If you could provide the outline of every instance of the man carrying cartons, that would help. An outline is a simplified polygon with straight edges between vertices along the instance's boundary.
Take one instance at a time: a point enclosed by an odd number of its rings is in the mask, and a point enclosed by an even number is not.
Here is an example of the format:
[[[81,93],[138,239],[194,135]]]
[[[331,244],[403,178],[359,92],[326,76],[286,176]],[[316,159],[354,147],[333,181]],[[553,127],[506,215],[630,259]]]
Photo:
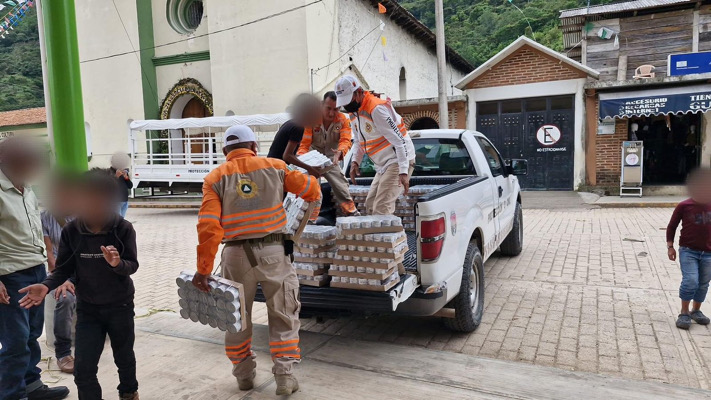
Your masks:
[[[215,256],[221,242],[226,243],[222,255],[222,268],[224,278],[243,284],[247,319],[246,329],[237,333],[226,333],[225,350],[233,365],[233,373],[241,390],[253,389],[256,365],[251,347],[252,334],[251,311],[258,284],[260,284],[267,303],[271,353],[274,364],[272,371],[276,379],[276,395],[289,395],[298,390],[298,384],[293,375],[294,365],[300,362],[299,336],[299,283],[290,259],[290,252],[285,249],[283,230],[287,222],[286,214],[282,205],[285,191],[293,193],[310,202],[319,200],[321,196],[320,187],[316,178],[289,169],[282,160],[257,156],[256,136],[248,126],[233,126],[226,131],[224,151],[227,161],[207,175],[203,187],[203,199],[198,218],[197,272],[192,283],[201,291],[209,292],[208,277],[213,269]]]
[[[350,168],[350,176],[354,184],[356,176],[360,175],[359,167],[366,153],[375,166],[376,173],[366,200],[367,215],[394,215],[397,199],[402,192],[407,193],[409,186],[409,180],[415,166],[415,150],[411,139],[408,135],[401,118],[387,102],[378,98],[369,92],[364,91],[360,83],[355,77],[346,75],[340,78],[336,83],[337,107],[342,107],[351,115],[351,126],[355,135],[353,156]]]
[[[334,165],[321,174],[330,184],[334,200],[344,216],[357,215],[357,209],[350,195],[348,182],[338,165],[338,161],[342,160],[351,147],[351,132],[350,123],[347,117],[338,111],[336,104],[337,98],[335,92],[329,91],[324,96],[322,103],[322,121],[314,126],[306,127],[297,154],[299,156],[305,154],[311,150],[316,150],[332,159]]]

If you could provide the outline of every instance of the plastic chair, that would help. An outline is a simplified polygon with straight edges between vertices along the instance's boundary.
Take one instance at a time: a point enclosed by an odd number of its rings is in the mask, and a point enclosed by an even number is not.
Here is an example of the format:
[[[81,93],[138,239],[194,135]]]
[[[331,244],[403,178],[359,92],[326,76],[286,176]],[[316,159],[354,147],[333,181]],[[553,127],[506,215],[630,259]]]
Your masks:
[[[638,67],[635,69],[634,79],[643,79],[654,78],[655,76],[655,72],[653,72],[656,68],[652,65],[642,65]]]

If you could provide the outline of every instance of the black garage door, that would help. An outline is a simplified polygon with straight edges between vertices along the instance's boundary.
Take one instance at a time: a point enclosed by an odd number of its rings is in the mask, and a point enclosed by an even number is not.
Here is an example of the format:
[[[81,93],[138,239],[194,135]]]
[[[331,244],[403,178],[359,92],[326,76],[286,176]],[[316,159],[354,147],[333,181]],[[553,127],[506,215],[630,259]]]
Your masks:
[[[519,177],[522,188],[533,190],[573,190],[574,120],[574,96],[558,96],[477,103],[477,130],[486,135],[496,146],[505,158],[524,158],[529,160],[528,175]]]

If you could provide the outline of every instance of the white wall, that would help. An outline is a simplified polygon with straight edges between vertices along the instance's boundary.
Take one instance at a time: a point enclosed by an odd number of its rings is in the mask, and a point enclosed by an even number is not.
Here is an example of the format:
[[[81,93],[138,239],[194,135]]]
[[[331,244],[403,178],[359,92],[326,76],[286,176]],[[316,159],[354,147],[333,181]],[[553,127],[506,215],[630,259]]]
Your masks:
[[[501,100],[562,95],[571,94],[575,95],[574,105],[575,109],[574,134],[574,189],[585,183],[585,149],[584,144],[586,119],[584,101],[584,87],[586,78],[526,84],[513,85],[465,90],[468,100],[467,129],[476,130],[477,102],[494,101]]]
[[[211,67],[212,80],[216,83],[212,89],[216,115],[224,115],[228,109],[240,114],[283,112],[295,95],[310,90],[307,58],[306,21],[304,8],[243,27],[210,35]],[[286,2],[282,0],[240,0],[238,8],[235,2],[226,0],[210,0],[208,27],[211,32],[231,27],[292,8],[302,2]]]
[[[332,89],[334,82],[340,75],[340,62],[330,63],[341,55],[338,40],[339,24],[338,17],[338,4],[336,0],[325,0],[319,3],[305,8],[306,26],[306,35],[308,46],[308,59],[309,75],[314,69],[313,78],[313,89],[315,93],[323,93]]]
[[[210,60],[194,62],[183,64],[177,64],[161,66],[156,67],[157,82],[158,92],[158,96],[161,102],[165,98],[171,88],[180,80],[186,78],[192,78],[198,80],[208,92],[213,92],[213,85],[211,75]]]
[[[102,60],[82,63],[81,68],[85,119],[91,126],[92,147],[94,155],[90,165],[105,167],[109,165],[110,155],[117,151],[129,151],[126,129],[126,122],[129,118],[142,119],[144,115],[140,65],[137,53]],[[76,12],[80,60],[88,60],[131,51],[139,47],[135,1],[119,1],[115,2],[128,33],[126,34],[112,2],[85,0],[76,0]]]
[[[373,28],[378,26],[381,20],[385,22],[385,28],[382,33],[378,28],[348,52],[352,61],[368,82],[371,90],[384,93],[394,100],[399,100],[399,80],[400,68],[404,66],[406,70],[407,92],[408,99],[437,97],[437,71],[436,54],[402,28],[381,14],[367,2],[360,0],[338,0],[338,14],[340,23],[339,36],[339,55],[345,52]],[[453,72],[451,82],[456,84],[464,75],[451,68]],[[381,32],[386,38],[385,52],[389,61],[384,60],[382,53],[383,48],[380,41]],[[339,61],[341,70],[345,69],[350,63],[348,56]],[[448,95],[458,95],[462,93],[458,88],[448,89]]]
[[[211,10],[210,6],[217,1],[204,0],[204,12],[202,22],[194,32],[189,35],[184,35],[177,32],[172,28],[168,22],[166,12],[167,0],[141,0],[144,1],[152,1],[152,12],[154,32],[154,40],[155,46],[159,46],[155,50],[155,56],[160,57],[186,53],[205,51],[209,49],[209,40],[207,36],[197,38],[194,36],[205,35],[208,31],[208,19]],[[168,43],[179,42],[171,45],[161,46]]]

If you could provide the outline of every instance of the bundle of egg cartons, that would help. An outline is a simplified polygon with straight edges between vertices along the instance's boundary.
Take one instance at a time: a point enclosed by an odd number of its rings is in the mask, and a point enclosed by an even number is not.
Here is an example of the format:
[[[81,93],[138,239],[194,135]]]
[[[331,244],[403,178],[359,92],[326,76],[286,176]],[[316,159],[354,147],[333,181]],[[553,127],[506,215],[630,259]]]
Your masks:
[[[314,208],[318,205],[316,202],[307,202],[301,198],[292,193],[288,193],[283,202],[283,207],[286,213],[287,219],[287,224],[284,233],[291,236],[296,240],[305,227],[308,222],[309,217]]]
[[[325,286],[329,281],[327,272],[336,255],[336,246],[337,228],[330,226],[307,225],[304,229],[297,242],[295,242],[294,255],[294,261],[293,265],[295,269],[301,284],[313,286]]]
[[[416,186],[410,187],[407,195],[399,195],[396,205],[395,215],[402,218],[403,226],[406,230],[412,230],[416,229],[415,221],[414,208],[421,197],[431,192],[440,189],[446,185],[420,185]]]
[[[317,168],[325,168],[329,167],[333,165],[333,161],[329,158],[323,154],[316,150],[312,150],[298,157],[300,161],[310,166]],[[307,173],[307,171],[300,167],[292,165],[290,167],[303,173]]]
[[[362,214],[366,214],[366,198],[370,190],[370,186],[352,185],[348,187],[350,194],[358,210]]]
[[[408,250],[406,236],[400,218],[393,216],[361,216],[337,218],[338,238],[336,242],[338,248],[335,258],[328,273],[331,277],[331,286],[352,289],[378,291],[387,291],[400,281],[399,274],[403,271],[402,262],[405,254]]]
[[[243,314],[242,303],[240,299],[241,284],[221,278],[212,276],[208,279],[211,290],[207,293],[198,290],[192,283],[194,272],[184,271],[175,279],[178,286],[180,313],[182,318],[196,322],[231,333],[237,333],[243,329],[243,323],[242,318]]]

